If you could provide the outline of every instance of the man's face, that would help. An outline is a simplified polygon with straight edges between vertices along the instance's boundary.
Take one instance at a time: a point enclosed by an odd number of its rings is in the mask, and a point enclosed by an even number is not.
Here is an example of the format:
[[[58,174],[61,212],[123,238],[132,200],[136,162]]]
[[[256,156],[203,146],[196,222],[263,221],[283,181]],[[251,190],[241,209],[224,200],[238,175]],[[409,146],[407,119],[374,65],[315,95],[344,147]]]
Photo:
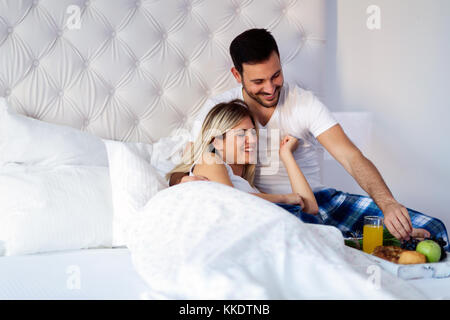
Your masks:
[[[276,106],[278,102],[281,89],[284,82],[281,65],[279,57],[274,50],[269,58],[269,59],[263,62],[255,64],[250,64],[244,63],[242,74],[233,72],[238,82],[242,83],[245,92],[249,98],[255,101],[264,107],[268,108]]]

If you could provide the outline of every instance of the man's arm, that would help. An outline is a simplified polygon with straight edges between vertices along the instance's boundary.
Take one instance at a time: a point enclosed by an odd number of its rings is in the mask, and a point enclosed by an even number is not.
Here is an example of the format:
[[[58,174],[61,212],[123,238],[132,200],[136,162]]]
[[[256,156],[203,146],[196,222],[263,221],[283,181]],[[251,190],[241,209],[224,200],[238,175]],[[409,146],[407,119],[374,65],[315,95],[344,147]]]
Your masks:
[[[187,173],[179,172],[175,172],[170,176],[169,185],[170,186],[172,186],[181,183],[183,177],[188,176],[188,174]]]
[[[408,239],[412,231],[412,224],[407,209],[396,201],[383,179],[380,173],[370,160],[365,157],[362,153],[351,141],[347,136],[340,125],[338,124],[319,135],[317,139],[334,158],[348,171],[361,187],[374,201],[384,214],[384,222],[389,231],[396,237],[400,239]]]
[[[189,176],[189,174],[187,173],[181,173],[180,172],[172,174],[169,182],[169,186],[173,186],[182,183],[197,181],[209,181],[209,179],[203,176],[199,175]]]

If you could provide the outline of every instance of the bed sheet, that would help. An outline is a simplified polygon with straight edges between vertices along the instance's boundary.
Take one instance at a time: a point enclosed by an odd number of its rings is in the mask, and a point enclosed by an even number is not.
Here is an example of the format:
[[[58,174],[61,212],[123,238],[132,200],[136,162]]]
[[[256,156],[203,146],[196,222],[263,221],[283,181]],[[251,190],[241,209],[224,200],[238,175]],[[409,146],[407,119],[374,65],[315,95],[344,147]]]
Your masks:
[[[151,292],[145,283],[134,270],[129,250],[125,248],[116,248],[112,249],[94,249],[65,251],[42,254],[4,257],[0,257],[0,299],[70,299],[153,299]]]
[[[159,295],[151,290],[133,268],[130,251],[126,248],[117,248],[113,249],[100,249],[78,250],[30,255],[6,257],[0,257],[0,299],[85,299],[161,299]],[[409,282],[420,290],[430,299],[450,299],[450,278],[442,279],[427,279],[409,280]]]
[[[429,299],[444,300],[450,300],[450,278],[444,278],[438,279],[432,278],[430,279],[422,279],[408,280],[411,284],[420,289]]]

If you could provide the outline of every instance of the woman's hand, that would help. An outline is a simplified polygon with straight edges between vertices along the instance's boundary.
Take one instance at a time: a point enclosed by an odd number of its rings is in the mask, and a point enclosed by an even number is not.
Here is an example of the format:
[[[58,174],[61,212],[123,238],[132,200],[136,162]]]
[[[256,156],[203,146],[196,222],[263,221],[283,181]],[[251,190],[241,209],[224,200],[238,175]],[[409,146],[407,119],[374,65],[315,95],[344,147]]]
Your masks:
[[[301,195],[297,193],[292,193],[288,194],[284,194],[283,197],[283,201],[282,203],[294,205],[298,205],[303,209],[305,206],[304,201]]]
[[[281,140],[280,146],[279,153],[282,160],[286,155],[291,154],[297,149],[299,144],[298,139],[292,136],[288,135]]]

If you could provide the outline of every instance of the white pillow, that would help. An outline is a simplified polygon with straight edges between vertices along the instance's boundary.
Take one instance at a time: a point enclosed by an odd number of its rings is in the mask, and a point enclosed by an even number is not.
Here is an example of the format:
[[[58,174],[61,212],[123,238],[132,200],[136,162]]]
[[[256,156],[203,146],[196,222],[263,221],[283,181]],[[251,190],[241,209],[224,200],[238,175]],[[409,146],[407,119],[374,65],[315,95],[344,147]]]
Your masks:
[[[182,154],[187,142],[189,142],[190,137],[188,131],[179,131],[176,135],[172,136],[164,137],[160,139],[152,145],[151,156],[151,163],[156,169],[161,176],[165,177],[166,174],[175,167],[175,165],[181,162],[182,158]]]
[[[148,201],[155,194],[168,186],[167,182],[157,171],[151,163],[153,146],[149,144],[139,143],[127,143],[108,140],[104,140],[108,155],[113,201],[114,214],[113,219],[113,246],[122,246],[127,245],[127,232],[131,224],[136,217],[139,211]]]
[[[0,242],[6,255],[17,255],[60,250],[64,250],[111,246],[112,230],[112,207],[111,190],[108,167],[68,166],[47,167],[39,166],[11,165],[0,166]]]
[[[81,131],[71,127],[53,124],[16,114],[8,105],[4,97],[0,97],[0,165],[8,163],[20,163],[46,165],[57,165],[62,164],[79,165],[108,166],[106,150],[101,139],[89,133]]]

